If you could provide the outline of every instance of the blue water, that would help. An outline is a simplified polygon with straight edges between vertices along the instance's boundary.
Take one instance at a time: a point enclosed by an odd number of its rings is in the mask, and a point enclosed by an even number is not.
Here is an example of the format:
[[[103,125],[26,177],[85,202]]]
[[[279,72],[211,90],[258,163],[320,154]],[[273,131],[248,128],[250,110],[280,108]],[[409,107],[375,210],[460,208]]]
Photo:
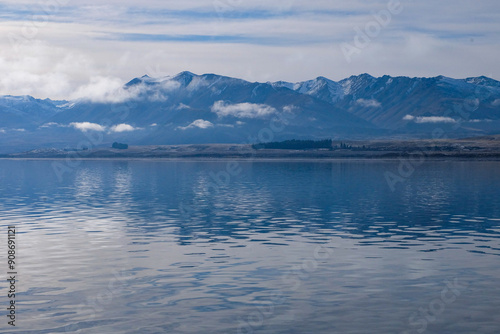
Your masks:
[[[6,255],[7,225],[15,225],[17,230],[17,316],[15,329],[9,327],[3,310],[0,326],[1,333],[385,333],[500,333],[500,162],[427,162],[406,173],[392,190],[385,177],[389,172],[399,176],[399,162],[351,161],[315,162],[217,161],[73,161],[69,167],[65,161],[25,161],[0,160],[1,253]],[[7,284],[0,284],[1,309],[7,308]],[[1,274],[7,275],[6,257],[2,255]],[[54,169],[54,162],[68,167],[61,172]]]

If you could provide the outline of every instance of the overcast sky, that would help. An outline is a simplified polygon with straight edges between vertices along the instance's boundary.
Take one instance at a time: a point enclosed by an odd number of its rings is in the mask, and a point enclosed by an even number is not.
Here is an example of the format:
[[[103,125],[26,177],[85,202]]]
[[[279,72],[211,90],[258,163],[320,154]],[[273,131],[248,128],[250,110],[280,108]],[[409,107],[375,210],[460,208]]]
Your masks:
[[[433,76],[442,75],[458,78],[484,75],[500,80],[500,0],[400,0],[358,0],[144,0],[140,1],[56,0],[24,1],[3,0],[0,6],[0,95],[31,95],[39,98],[68,99],[116,88],[131,79],[146,74],[155,77],[170,75],[186,70],[199,74],[213,73],[262,82],[283,80],[295,82],[323,76],[336,80],[363,73],[379,76],[386,74],[397,76]]]

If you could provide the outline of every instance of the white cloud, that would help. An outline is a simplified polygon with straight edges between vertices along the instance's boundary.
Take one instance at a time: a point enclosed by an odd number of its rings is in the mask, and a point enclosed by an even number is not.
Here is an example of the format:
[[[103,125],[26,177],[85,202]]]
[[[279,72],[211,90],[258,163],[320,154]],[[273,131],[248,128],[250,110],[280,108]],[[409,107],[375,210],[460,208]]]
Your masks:
[[[168,100],[168,96],[167,96],[163,93],[160,91],[153,91],[152,93],[147,96],[148,100],[154,102],[163,102],[167,100]]]
[[[18,128],[16,129],[9,129],[9,131],[23,132],[27,131],[26,130],[22,128]],[[7,133],[7,130],[3,129],[0,129],[0,133],[5,133],[3,134]]]
[[[191,107],[182,103],[180,103],[177,107],[176,109],[179,110],[191,109]]]
[[[193,91],[197,90],[201,88],[207,87],[209,84],[209,83],[205,78],[199,77],[193,77],[191,81],[187,87],[185,88],[189,91]]]
[[[154,81],[155,85],[149,85],[146,83],[139,83],[125,88],[123,81],[117,78],[111,77],[98,77],[90,78],[90,83],[80,87],[72,96],[71,99],[86,99],[94,102],[111,103],[119,103],[134,99],[144,97],[153,102],[163,102],[168,100],[168,93],[180,87],[180,83],[169,79],[162,81]]]
[[[156,127],[157,125],[157,123],[153,123],[149,125],[152,127]]]
[[[39,127],[39,128],[43,128],[58,127],[67,127],[67,126],[54,122],[49,122],[44,124],[40,126]]]
[[[90,74],[94,73],[88,55],[75,49],[59,47],[44,41],[36,40],[19,45],[9,44],[3,45],[0,41],[0,70],[3,74],[0,78],[0,94],[21,95],[30,95],[41,98],[51,98],[55,99],[68,98],[74,90],[78,87],[80,80],[84,80]],[[0,33],[8,36],[8,32],[20,34],[21,26],[11,31],[0,25]],[[8,42],[8,38],[4,39]]]
[[[468,121],[471,123],[480,123],[484,122],[488,123],[493,121],[490,119],[472,119]]]
[[[381,103],[374,99],[368,99],[370,100],[364,99],[358,99],[355,103],[363,107],[377,108],[381,106]]]
[[[140,128],[135,128],[132,126],[128,124],[122,123],[123,124],[113,125],[110,129],[110,131],[113,132],[119,133],[124,132],[128,132],[137,130]]]
[[[105,131],[105,127],[95,123],[85,122],[73,122],[68,125],[83,132],[92,131],[96,131],[100,132]]]
[[[183,130],[195,128],[205,129],[210,128],[214,126],[210,121],[208,121],[201,119],[197,119],[199,120],[196,120],[187,126],[185,127],[179,127],[177,128]]]
[[[446,117],[435,116],[432,116],[428,117],[417,117],[416,119],[416,123],[456,123],[456,120],[452,119],[454,118]]]
[[[500,99],[497,99],[493,101],[492,104],[494,106],[500,106]]]
[[[79,130],[83,132],[92,131],[100,131],[98,132],[106,131],[106,127],[99,124],[87,122],[74,122],[67,125],[62,124],[54,122],[50,122],[42,125],[38,128],[62,127],[72,127]],[[134,127],[128,124],[123,123],[121,124],[114,125],[109,128],[109,132],[112,133],[130,132],[131,131],[139,130],[142,128]]]
[[[293,114],[298,108],[296,106],[292,105],[288,105],[288,106],[283,107],[283,112],[288,113],[289,113]]]
[[[219,117],[232,116],[239,118],[265,118],[270,115],[276,113],[277,111],[276,109],[270,106],[263,104],[242,103],[236,104],[227,104],[223,101],[218,101],[211,107],[211,111],[217,114]]]
[[[457,121],[452,118],[448,117],[434,116],[420,116],[416,117],[411,115],[406,115],[402,120],[413,121],[416,123],[422,124],[423,123],[457,123],[455,122]]]
[[[101,103],[109,102],[118,103],[137,96],[138,91],[134,90],[130,91],[123,89],[123,82],[116,78],[98,76],[91,78],[88,84],[80,87],[72,94],[71,99],[87,99],[96,102],[103,102]]]
[[[198,73],[216,73],[260,82],[283,80],[292,82],[306,80],[322,75],[337,80],[359,73],[369,73],[375,76],[385,75],[430,76],[444,75],[456,78],[484,75],[500,79],[500,67],[496,65],[500,56],[497,34],[500,29],[500,13],[497,0],[456,1],[451,12],[448,3],[427,0],[403,2],[403,13],[394,16],[387,26],[353,57],[352,63],[347,63],[340,49],[340,43],[353,43],[356,26],[363,30],[368,23],[375,22],[372,14],[386,9],[388,0],[360,1],[334,1],[328,0],[306,1],[281,0],[271,1],[258,0],[252,1],[222,0],[223,8],[218,10],[213,1],[200,0],[180,1],[144,1],[140,7],[132,0],[100,2],[96,0],[69,2],[49,15],[49,22],[41,22],[33,28],[32,15],[21,9],[33,3],[26,0],[5,0],[0,35],[7,37],[0,40],[0,94],[22,95],[26,94],[41,98],[65,99],[89,95],[97,100],[114,101],[124,98],[123,92],[116,92],[118,85],[147,73],[156,77],[188,70]],[[8,37],[14,33],[27,43],[15,49]],[[160,32],[174,36],[173,40],[162,40]],[[33,39],[22,38],[23,32],[35,34]],[[199,41],[197,36],[208,36],[209,40]],[[162,100],[166,95],[158,94],[155,98]],[[175,40],[186,35],[186,40]],[[219,57],[223,48],[225,57]],[[33,6],[34,13],[41,10]]]

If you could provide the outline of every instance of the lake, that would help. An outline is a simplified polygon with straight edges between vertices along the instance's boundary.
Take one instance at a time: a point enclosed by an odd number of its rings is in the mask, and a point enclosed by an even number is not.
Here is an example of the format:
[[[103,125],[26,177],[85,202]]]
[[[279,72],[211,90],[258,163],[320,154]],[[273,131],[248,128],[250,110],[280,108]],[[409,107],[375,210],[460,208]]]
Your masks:
[[[7,225],[16,227],[16,328],[8,325],[8,317],[2,316],[0,332],[37,333],[378,333],[499,333],[500,326],[500,161],[428,161],[403,171],[399,161],[138,161],[112,160],[71,162],[38,160],[0,160],[1,252],[7,254]],[[2,315],[8,306],[8,285],[0,284]],[[1,275],[7,276],[7,257],[3,256]]]

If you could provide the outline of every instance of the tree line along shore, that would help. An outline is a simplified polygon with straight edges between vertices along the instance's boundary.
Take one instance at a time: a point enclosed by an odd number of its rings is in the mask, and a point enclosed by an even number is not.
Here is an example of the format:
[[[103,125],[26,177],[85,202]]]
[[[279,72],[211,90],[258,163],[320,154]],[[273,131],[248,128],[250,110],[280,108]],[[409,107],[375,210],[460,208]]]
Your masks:
[[[395,158],[411,155],[420,155],[432,158],[500,158],[500,135],[460,139],[441,139],[437,140],[427,139],[405,140],[368,140],[358,141],[323,139],[319,140],[290,140],[265,143],[250,144],[201,144],[137,146],[118,143],[114,143],[108,147],[87,147],[80,149],[70,149],[43,148],[12,154],[2,154],[0,158],[63,158],[67,157],[92,158]]]

